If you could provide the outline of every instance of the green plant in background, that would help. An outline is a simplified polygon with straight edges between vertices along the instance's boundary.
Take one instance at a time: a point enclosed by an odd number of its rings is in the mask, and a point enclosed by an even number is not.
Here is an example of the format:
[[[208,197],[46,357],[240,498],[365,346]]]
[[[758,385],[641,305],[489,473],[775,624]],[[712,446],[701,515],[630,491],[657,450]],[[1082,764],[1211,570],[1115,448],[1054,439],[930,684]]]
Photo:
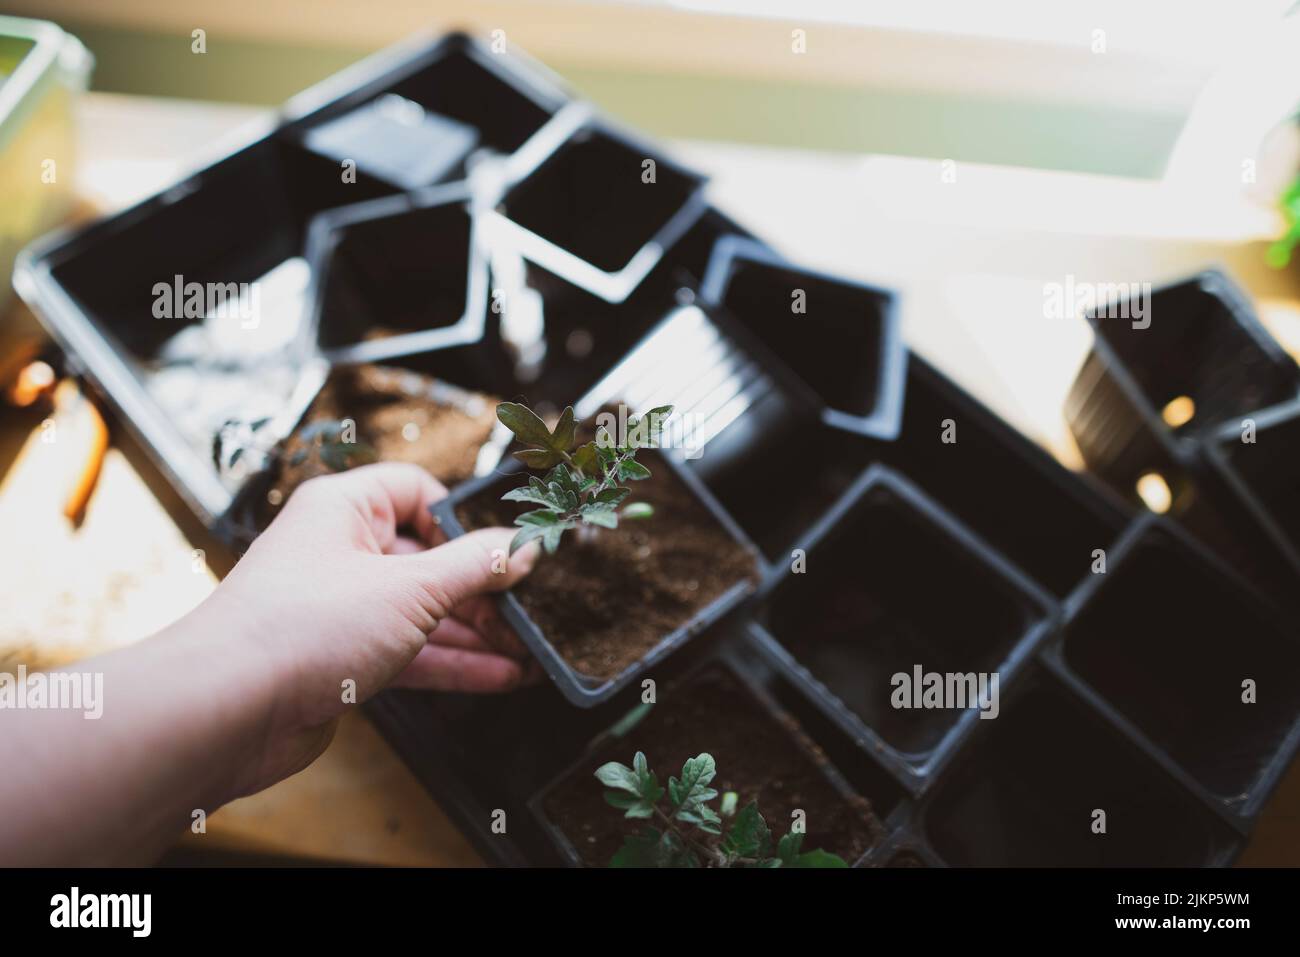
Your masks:
[[[1283,194],[1280,205],[1287,224],[1287,231],[1281,238],[1269,246],[1267,253],[1267,261],[1269,265],[1278,268],[1284,268],[1290,261],[1293,250],[1300,242],[1300,177],[1298,177]]]
[[[519,403],[507,402],[497,406],[497,417],[526,448],[513,454],[532,470],[548,470],[544,477],[530,476],[527,484],[506,493],[501,499],[541,506],[514,519],[520,530],[511,542],[510,553],[538,538],[548,553],[556,551],[565,530],[617,528],[620,518],[646,518],[654,512],[648,503],[624,504],[631,490],[620,483],[648,479],[652,472],[634,459],[641,448],[657,447],[665,421],[672,411],[672,405],[652,409],[641,418],[629,417],[621,443],[602,425],[591,442],[577,443],[577,424],[572,407],[566,407],[552,431],[533,410]]]
[[[775,842],[754,801],[737,811],[738,798],[734,791],[722,795],[718,810],[709,805],[719,794],[711,785],[717,771],[713,757],[705,752],[685,761],[679,777],[669,777],[667,790],[659,786],[643,752],[637,752],[632,767],[609,761],[595,772],[596,778],[609,789],[604,795],[608,804],[624,811],[625,818],[653,820],[637,835],[629,836],[610,862],[610,867],[751,867],[842,868],[848,866],[841,857],[821,850],[802,851],[803,834],[792,831]],[[666,794],[666,805],[660,805]]]
[[[354,441],[351,433],[355,426],[348,420],[319,420],[306,425],[297,435],[302,446],[290,456],[289,463],[294,466],[302,465],[314,454],[329,471],[338,472],[377,461],[378,455],[375,449],[367,444]]]

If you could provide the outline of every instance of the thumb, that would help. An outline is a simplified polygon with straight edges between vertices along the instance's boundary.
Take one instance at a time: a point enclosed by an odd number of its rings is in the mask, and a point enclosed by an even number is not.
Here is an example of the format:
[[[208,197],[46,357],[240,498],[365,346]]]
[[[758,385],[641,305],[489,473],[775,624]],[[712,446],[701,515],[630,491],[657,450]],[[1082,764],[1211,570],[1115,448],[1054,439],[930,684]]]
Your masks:
[[[414,554],[398,556],[417,578],[424,592],[430,596],[438,607],[432,610],[440,620],[461,602],[478,594],[505,590],[511,587],[531,571],[539,552],[537,546],[531,543],[511,556],[508,548],[515,532],[505,528],[487,528],[474,531],[431,549]]]

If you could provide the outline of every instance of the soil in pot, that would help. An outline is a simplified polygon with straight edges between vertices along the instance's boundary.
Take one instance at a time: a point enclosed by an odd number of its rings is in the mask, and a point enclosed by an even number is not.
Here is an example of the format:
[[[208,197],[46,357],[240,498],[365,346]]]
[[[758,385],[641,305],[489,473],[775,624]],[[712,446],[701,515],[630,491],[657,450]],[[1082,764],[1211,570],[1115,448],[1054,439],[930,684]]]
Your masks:
[[[668,775],[677,775],[686,759],[706,751],[715,758],[718,772],[712,786],[721,793],[736,791],[741,808],[753,800],[776,837],[787,833],[795,809],[806,813],[805,849],[822,848],[852,863],[884,836],[884,829],[865,797],[840,793],[822,771],[827,759],[788,716],[767,710],[735,677],[722,667],[711,667],[672,692],[671,700],[656,706],[631,731],[599,752],[550,793],[542,805],[547,818],[568,838],[585,864],[605,867],[628,835],[636,833],[645,822],[627,819],[603,800],[604,789],[593,774],[605,762],[615,760],[629,765],[636,751],[645,752],[651,768],[665,787]]]
[[[655,512],[649,519],[624,521],[617,529],[603,530],[587,541],[570,531],[556,553],[542,557],[530,575],[512,593],[566,662],[578,672],[601,680],[613,678],[645,656],[665,637],[683,625],[738,583],[758,579],[756,557],[735,539],[654,450],[646,450],[637,458],[653,472],[649,479],[633,483],[630,501],[651,503]],[[507,485],[495,484],[457,507],[457,517],[467,530],[496,525],[511,527],[516,516],[535,506],[499,501]]]
[[[279,469],[266,497],[267,522],[300,484],[311,478],[334,471],[302,438],[303,431],[314,423],[350,419],[356,423],[356,444],[370,447],[379,461],[411,462],[422,466],[448,487],[473,476],[479,451],[495,426],[495,398],[459,389],[432,377],[396,367],[365,365],[338,369],[330,377],[306,413],[298,430],[284,442]]]

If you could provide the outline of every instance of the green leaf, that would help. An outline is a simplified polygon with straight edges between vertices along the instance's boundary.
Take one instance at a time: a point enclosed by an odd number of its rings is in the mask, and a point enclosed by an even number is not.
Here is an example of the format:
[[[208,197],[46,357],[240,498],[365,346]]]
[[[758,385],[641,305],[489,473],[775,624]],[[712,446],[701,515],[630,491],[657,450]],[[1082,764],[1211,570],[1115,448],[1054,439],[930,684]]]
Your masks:
[[[639,779],[636,771],[618,762],[608,762],[596,770],[595,776],[602,784],[613,789],[625,791],[635,796],[640,796]]]
[[[781,838],[777,846],[777,856],[785,865],[793,866],[793,862],[797,859],[804,835],[792,831]]]
[[[645,828],[639,835],[627,837],[623,845],[610,861],[610,866],[618,868],[644,868],[699,867],[699,862],[694,853],[675,836],[669,832],[662,833],[653,828]]]
[[[630,494],[630,489],[618,487],[613,487],[605,489],[595,496],[594,501],[616,507],[624,501]]]
[[[598,434],[596,442],[596,449],[598,458],[603,469],[609,468],[618,458],[618,452],[608,431],[602,428]],[[605,439],[602,445],[602,435]]]
[[[620,481],[637,481],[650,478],[652,474],[649,469],[632,459],[624,459],[619,464],[618,477]]]
[[[528,449],[512,453],[528,467],[539,470],[551,467],[562,461],[563,457],[557,452],[549,450]]]
[[[766,856],[771,846],[771,836],[770,831],[762,817],[755,802],[751,802],[738,813],[720,845],[720,849],[730,859],[741,857],[757,858]]]
[[[707,800],[715,796],[717,792],[707,787],[716,775],[716,761],[709,753],[702,753],[685,761],[681,771],[681,778],[670,777],[668,792],[673,807],[677,808],[689,802],[700,800],[702,793],[708,791],[708,796],[702,799]]]
[[[599,455],[594,442],[588,442],[577,449],[572,456],[573,464],[585,474],[593,475],[600,472]]]
[[[655,807],[642,798],[614,791],[606,791],[604,795],[606,802],[612,806],[626,811],[623,817],[633,819],[647,819],[653,817]]]
[[[546,529],[543,534],[542,543],[544,550],[549,554],[554,554],[557,550],[561,542],[562,536],[564,531],[574,526],[568,523],[563,524],[552,526]]]
[[[794,868],[847,868],[847,863],[839,856],[817,849],[800,854],[804,833],[790,832],[781,838],[777,845],[776,858],[782,866]]]
[[[512,402],[505,402],[498,404],[496,411],[498,420],[508,428],[521,443],[534,448],[547,449],[551,448],[552,434],[540,417],[527,406]]]
[[[506,402],[497,406],[497,418],[509,428],[518,440],[529,448],[513,454],[531,468],[538,469],[549,468],[564,460],[564,455],[576,442],[576,421],[572,407],[566,407],[559,420],[554,431],[549,430],[539,416],[523,404]]]
[[[512,540],[509,547],[509,554],[512,555],[530,542],[543,536],[547,533],[548,528],[539,526],[524,526],[515,535]]]
[[[567,452],[573,448],[576,442],[576,420],[574,411],[572,407],[566,406],[561,415],[555,428],[550,436],[550,440],[547,446],[553,450]]]
[[[848,867],[847,862],[837,855],[819,849],[815,849],[798,856],[794,862],[785,866],[798,868],[843,869]]]
[[[502,496],[500,500],[532,503],[552,507],[553,503],[546,493],[545,488],[539,491],[531,485],[510,490]]]
[[[638,502],[627,505],[620,514],[622,518],[633,520],[639,520],[652,517],[654,513],[654,508],[650,503],[644,502]]]
[[[675,818],[685,823],[693,824],[701,830],[713,835],[720,835],[722,820],[714,810],[705,803],[694,803],[686,805],[675,813]],[[711,789],[707,792],[716,796],[716,792]]]
[[[560,521],[560,515],[554,510],[548,507],[527,512],[515,517],[514,525],[525,526],[536,526],[547,527],[555,525]]]
[[[654,828],[647,828],[639,834],[626,837],[624,843],[611,859],[609,864],[610,868],[656,868],[660,866],[662,834]]]
[[[603,528],[613,529],[618,527],[618,516],[613,507],[597,503],[593,504],[588,503],[580,509],[580,515],[583,522]]]

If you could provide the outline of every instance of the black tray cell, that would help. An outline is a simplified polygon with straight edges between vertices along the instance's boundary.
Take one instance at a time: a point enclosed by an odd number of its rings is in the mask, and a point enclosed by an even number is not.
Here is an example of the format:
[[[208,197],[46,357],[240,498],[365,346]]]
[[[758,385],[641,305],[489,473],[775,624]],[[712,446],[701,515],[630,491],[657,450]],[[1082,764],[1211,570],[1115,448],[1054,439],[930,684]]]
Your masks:
[[[799,545],[801,537],[846,490],[878,453],[878,445],[860,436],[823,423],[815,410],[785,406],[775,392],[749,409],[745,415],[706,447],[697,464],[713,491],[770,562],[785,562],[791,549]],[[739,445],[741,437],[755,444],[736,453],[731,447],[733,435]],[[763,420],[757,435],[751,433],[748,427]],[[726,459],[724,466],[714,469],[717,462]]]
[[[1170,422],[1177,432],[1193,431],[1263,406],[1293,398],[1300,383],[1295,363],[1261,327],[1244,295],[1223,273],[1210,271],[1158,290],[1149,299],[1149,327],[1136,329],[1132,318],[1089,317],[1098,337],[1107,344],[1114,358],[1133,380],[1155,414],[1160,414],[1173,401],[1189,399],[1194,403]]]
[[[761,243],[740,237],[728,237],[717,243],[702,292],[707,303],[721,308],[752,333],[772,355],[785,364],[821,399],[836,424],[887,440],[896,434],[901,411],[905,349],[900,334],[894,294],[887,290],[805,269],[786,262]]]
[[[672,221],[699,190],[700,178],[600,127],[583,126],[508,194],[503,205],[507,216],[517,224],[603,271],[613,273],[623,269],[647,243]],[[643,182],[643,162],[650,158],[656,162],[655,183]]]
[[[281,263],[301,253],[307,222],[319,210],[390,193],[390,187],[361,176],[354,184],[344,184],[335,165],[282,140],[268,139],[211,167],[133,211],[98,225],[76,246],[84,251],[92,241],[95,253],[53,258],[53,277],[97,323],[138,360],[152,359],[160,345],[187,325],[202,321],[201,317],[154,318],[155,283],[173,283],[178,275],[187,283],[253,283]]]
[[[1272,765],[1294,730],[1300,710],[1300,649],[1293,634],[1283,632],[1257,600],[1158,527],[1152,527],[1108,572],[1098,588],[1069,624],[1064,643],[1064,658],[1069,667],[1211,792],[1229,802],[1243,802]],[[1243,703],[1243,681],[1256,682],[1257,703]]]
[[[602,787],[594,777],[595,769],[610,760],[630,765],[635,752],[643,751],[662,784],[689,758],[706,751],[716,759],[718,775],[712,786],[721,792],[736,789],[744,801],[755,800],[775,835],[787,833],[794,810],[803,810],[807,825],[806,846],[840,854],[850,865],[885,837],[879,808],[858,795],[796,723],[773,702],[730,669],[717,664],[706,664],[682,683],[663,692],[662,700],[629,729],[607,739],[532,802],[545,825],[554,829],[561,851],[589,866],[604,866],[621,844],[625,833],[635,833],[639,822],[622,820],[619,812],[605,804]]]
[[[482,323],[487,298],[486,275],[476,276],[475,271],[487,268],[473,249],[473,225],[464,194],[442,187],[434,192],[440,200],[410,204],[401,199],[366,204],[372,211],[351,207],[327,216],[313,230],[313,267],[315,272],[318,346],[327,351],[354,344],[379,332],[389,335],[446,328],[463,321]],[[477,317],[469,315],[471,307],[478,311]]]
[[[463,47],[449,51],[429,65],[391,87],[391,92],[414,102],[435,113],[474,127],[478,130],[480,143],[500,153],[512,153],[549,120],[562,101],[559,91],[503,69],[493,61],[496,55],[462,39]]]
[[[1132,511],[1058,464],[1044,451],[1012,429],[913,353],[908,359],[902,431],[895,441],[879,441],[815,425],[804,410],[790,406],[789,421],[762,426],[745,455],[731,457],[723,468],[711,469],[712,442],[697,464],[722,503],[771,558],[788,557],[790,548],[799,546],[798,536],[870,462],[879,461],[902,473],[1051,593],[1062,598],[1090,574],[1094,549],[1107,548],[1122,532]],[[956,424],[956,443],[942,442],[946,419]],[[748,431],[747,414],[727,431]],[[725,431],[714,443],[726,445]]]
[[[959,674],[997,672],[1033,621],[1043,616],[969,545],[964,545],[913,497],[901,494],[897,485],[882,471],[880,481],[866,486],[858,499],[808,552],[806,571],[785,574],[766,605],[765,626],[808,672],[865,724],[901,753],[918,755],[930,752],[963,713],[962,709],[894,708],[892,676],[901,673],[913,678],[915,671]]]
[[[1275,528],[1278,534],[1294,553],[1300,553],[1300,495],[1295,494],[1300,487],[1300,403],[1288,403],[1282,406],[1250,414],[1256,425],[1253,444],[1241,441],[1240,422],[1226,425],[1217,445],[1218,452]]]
[[[1219,861],[1232,842],[1223,828],[1134,747],[1055,685],[1037,684],[1006,707],[946,779],[925,813],[927,837],[941,859],[954,866],[1148,866],[1202,866]],[[1093,833],[1096,810],[1105,812],[1105,834]]]
[[[473,127],[426,110],[415,102],[393,94],[386,94],[355,109],[306,130],[301,141],[305,148],[331,160],[341,171],[347,163],[403,190],[419,189],[442,181],[459,169],[478,141],[478,131]]]

